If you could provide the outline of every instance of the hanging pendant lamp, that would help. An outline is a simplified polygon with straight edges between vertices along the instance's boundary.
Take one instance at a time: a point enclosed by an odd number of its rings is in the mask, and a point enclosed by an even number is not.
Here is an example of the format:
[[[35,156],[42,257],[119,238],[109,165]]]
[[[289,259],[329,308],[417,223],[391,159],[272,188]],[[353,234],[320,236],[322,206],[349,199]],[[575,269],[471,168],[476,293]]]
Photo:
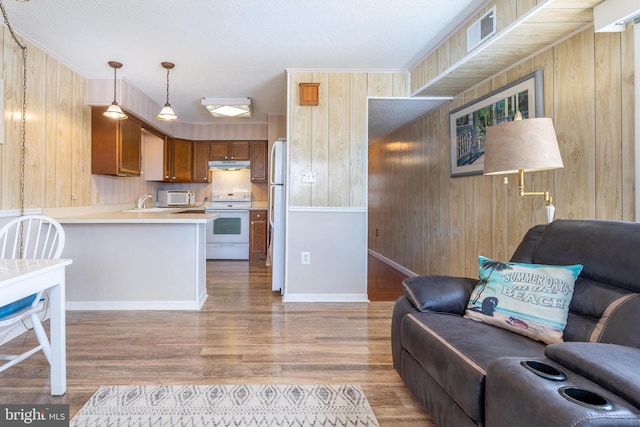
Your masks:
[[[103,116],[110,118],[119,120],[122,119],[127,119],[128,117],[117,103],[116,98],[116,75],[117,69],[122,68],[122,63],[114,61],[109,61],[108,65],[114,69],[114,98],[112,103],[107,110],[102,113]]]
[[[175,65],[170,62],[161,62],[161,66],[167,70],[167,74],[166,93],[167,93],[166,102],[164,106],[161,110],[156,116],[157,119],[165,121],[170,121],[178,119],[178,116],[174,112],[169,102],[169,70],[173,69]]]

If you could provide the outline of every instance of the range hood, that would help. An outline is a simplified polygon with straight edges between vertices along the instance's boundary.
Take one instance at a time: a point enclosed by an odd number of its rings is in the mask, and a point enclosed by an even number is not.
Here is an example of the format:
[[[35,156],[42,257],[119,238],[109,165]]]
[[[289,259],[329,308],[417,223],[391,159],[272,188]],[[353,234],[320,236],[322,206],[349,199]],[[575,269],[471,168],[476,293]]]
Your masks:
[[[223,161],[208,161],[209,169],[218,170],[235,170],[250,169],[250,161],[246,160],[246,161],[225,160]]]

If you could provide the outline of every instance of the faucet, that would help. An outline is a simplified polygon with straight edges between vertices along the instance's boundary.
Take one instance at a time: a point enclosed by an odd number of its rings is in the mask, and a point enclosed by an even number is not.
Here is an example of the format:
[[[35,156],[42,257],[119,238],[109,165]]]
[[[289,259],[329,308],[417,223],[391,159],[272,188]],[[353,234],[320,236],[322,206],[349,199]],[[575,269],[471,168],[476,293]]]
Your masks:
[[[146,202],[147,200],[152,198],[152,194],[145,194],[138,199],[137,206],[138,209],[142,209],[146,208]]]

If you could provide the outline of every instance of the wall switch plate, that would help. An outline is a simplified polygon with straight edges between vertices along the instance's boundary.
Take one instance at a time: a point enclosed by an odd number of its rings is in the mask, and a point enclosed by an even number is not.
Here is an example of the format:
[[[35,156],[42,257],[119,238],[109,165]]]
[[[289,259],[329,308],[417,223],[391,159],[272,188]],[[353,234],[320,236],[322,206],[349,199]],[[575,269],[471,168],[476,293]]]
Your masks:
[[[309,264],[311,263],[310,258],[310,252],[301,252],[301,263],[304,264]]]
[[[302,182],[305,183],[315,183],[316,181],[316,176],[315,172],[304,172],[306,173],[302,173]]]

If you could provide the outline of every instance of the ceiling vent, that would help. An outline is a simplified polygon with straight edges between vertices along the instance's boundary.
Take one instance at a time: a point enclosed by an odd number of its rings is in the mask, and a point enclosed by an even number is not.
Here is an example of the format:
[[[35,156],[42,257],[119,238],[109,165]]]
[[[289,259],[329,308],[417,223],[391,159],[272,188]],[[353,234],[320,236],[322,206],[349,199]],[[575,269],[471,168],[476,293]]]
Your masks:
[[[496,6],[494,6],[479,19],[470,25],[467,30],[467,51],[470,52],[489,38],[496,32]]]

